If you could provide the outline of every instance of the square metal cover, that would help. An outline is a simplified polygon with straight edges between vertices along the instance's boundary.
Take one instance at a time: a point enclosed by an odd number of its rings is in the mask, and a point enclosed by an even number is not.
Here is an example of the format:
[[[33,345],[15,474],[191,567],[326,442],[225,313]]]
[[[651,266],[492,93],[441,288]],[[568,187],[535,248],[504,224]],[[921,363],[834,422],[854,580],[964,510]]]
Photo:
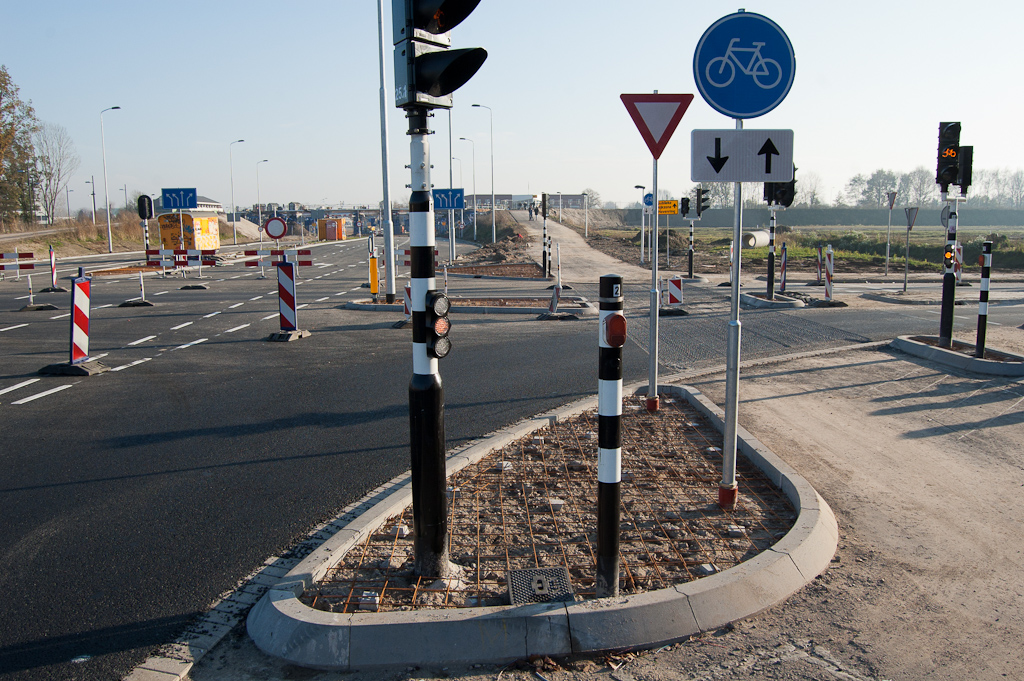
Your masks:
[[[565,566],[557,567],[524,569],[508,571],[508,579],[510,600],[512,605],[523,605],[533,603],[563,602],[575,600],[573,594],[568,571]]]

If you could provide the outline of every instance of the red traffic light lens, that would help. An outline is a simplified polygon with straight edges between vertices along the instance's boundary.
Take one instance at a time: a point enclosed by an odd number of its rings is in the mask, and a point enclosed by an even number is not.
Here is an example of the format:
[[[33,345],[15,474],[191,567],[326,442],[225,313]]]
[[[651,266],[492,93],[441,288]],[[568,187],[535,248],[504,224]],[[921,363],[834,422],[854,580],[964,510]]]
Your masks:
[[[442,337],[445,336],[449,333],[451,325],[449,319],[446,317],[440,317],[434,321],[433,330],[435,334]]]
[[[626,339],[626,318],[620,314],[616,314],[606,317],[604,322],[605,330],[605,341],[608,346],[615,348],[622,347]]]

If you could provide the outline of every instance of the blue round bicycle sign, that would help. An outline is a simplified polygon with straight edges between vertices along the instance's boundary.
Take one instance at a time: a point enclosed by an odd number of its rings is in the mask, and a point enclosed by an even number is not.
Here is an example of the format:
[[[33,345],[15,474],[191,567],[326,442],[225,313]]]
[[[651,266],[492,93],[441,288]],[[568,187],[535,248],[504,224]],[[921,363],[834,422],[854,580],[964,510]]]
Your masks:
[[[765,16],[749,12],[739,12],[720,19],[705,31],[696,48],[693,65],[695,81],[701,94],[710,106],[728,116],[741,119],[757,117],[769,112],[781,103],[791,88],[795,73],[795,55],[788,37],[780,27]]]

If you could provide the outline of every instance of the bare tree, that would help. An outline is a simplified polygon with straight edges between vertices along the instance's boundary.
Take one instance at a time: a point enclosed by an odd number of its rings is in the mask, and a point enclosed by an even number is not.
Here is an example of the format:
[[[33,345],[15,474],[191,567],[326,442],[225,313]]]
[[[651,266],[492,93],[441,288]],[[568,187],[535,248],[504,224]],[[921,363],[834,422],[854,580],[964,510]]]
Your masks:
[[[908,184],[907,205],[923,207],[935,205],[938,199],[938,192],[933,173],[924,167],[920,166],[908,174]]]
[[[599,193],[595,190],[591,188],[586,188],[583,192],[586,196],[586,203],[588,208],[596,209],[601,207],[601,198]]]
[[[1011,207],[1016,208],[1024,207],[1024,170],[1018,169],[1012,173],[1007,173],[1006,182],[1006,191]]]
[[[58,124],[43,122],[34,135],[33,139],[36,155],[41,202],[49,223],[53,224],[57,200],[65,189],[71,177],[77,170],[80,164],[80,158],[76,152],[74,143],[66,129]]]
[[[805,171],[803,172],[798,172],[797,192],[798,204],[814,207],[822,205],[822,180],[820,175],[814,171]]]

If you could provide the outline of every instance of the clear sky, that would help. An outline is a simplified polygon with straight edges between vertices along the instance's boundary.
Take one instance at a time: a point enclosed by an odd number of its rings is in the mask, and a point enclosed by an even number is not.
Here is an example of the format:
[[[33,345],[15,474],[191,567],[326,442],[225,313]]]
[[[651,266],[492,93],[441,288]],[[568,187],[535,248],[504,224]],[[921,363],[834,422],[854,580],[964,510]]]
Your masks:
[[[1024,110],[1020,40],[1024,3],[996,0],[898,0],[747,2],[664,0],[485,0],[452,35],[456,47],[484,47],[490,54],[481,71],[456,94],[452,117],[455,184],[473,190],[474,161],[477,191],[491,191],[489,113],[471,103],[493,107],[495,190],[500,193],[578,192],[592,186],[606,202],[638,199],[634,184],[651,185],[651,156],[619,98],[620,93],[667,92],[697,93],[692,72],[693,52],[702,34],[714,21],[741,8],[769,16],[787,32],[797,55],[796,77],[788,98],[770,114],[746,121],[746,128],[793,128],[796,166],[819,174],[829,201],[851,176],[882,167],[899,172],[934,167],[939,120],[957,120],[963,123],[962,143],[975,145],[975,169],[1024,167],[1019,117]],[[163,187],[193,187],[228,206],[230,202],[229,142],[246,139],[232,147],[235,203],[256,203],[258,160],[261,200],[312,204],[377,203],[382,195],[376,0],[215,0],[137,1],[0,0],[5,29],[0,59],[41,120],[64,125],[74,139],[83,163],[70,185],[72,210],[88,206],[89,178],[95,174],[102,206],[101,109],[122,106],[104,115],[110,198],[115,206],[125,200],[121,188],[155,194]],[[678,194],[690,187],[690,129],[735,127],[733,121],[711,109],[698,94],[659,163],[659,187]],[[391,0],[384,0],[392,197],[407,197],[409,151],[403,113],[392,105]],[[432,150],[437,188],[448,184],[448,112],[436,112]]]

